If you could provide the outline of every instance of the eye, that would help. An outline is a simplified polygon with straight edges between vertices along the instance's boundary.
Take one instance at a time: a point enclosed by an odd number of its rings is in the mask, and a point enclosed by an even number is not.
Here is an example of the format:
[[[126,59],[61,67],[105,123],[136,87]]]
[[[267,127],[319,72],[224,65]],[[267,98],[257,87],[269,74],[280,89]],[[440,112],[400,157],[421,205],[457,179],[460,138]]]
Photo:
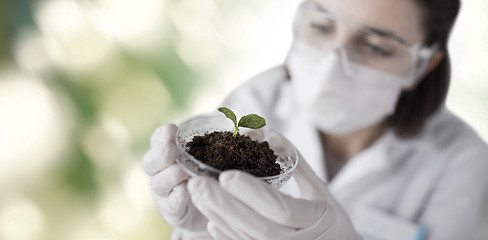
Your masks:
[[[317,30],[322,33],[330,34],[333,30],[333,26],[329,24],[313,23],[313,22],[309,25],[311,25],[311,27]]]
[[[372,44],[368,44],[367,46],[370,53],[372,53],[374,55],[382,57],[391,57],[393,55],[393,51],[385,49],[376,45]]]

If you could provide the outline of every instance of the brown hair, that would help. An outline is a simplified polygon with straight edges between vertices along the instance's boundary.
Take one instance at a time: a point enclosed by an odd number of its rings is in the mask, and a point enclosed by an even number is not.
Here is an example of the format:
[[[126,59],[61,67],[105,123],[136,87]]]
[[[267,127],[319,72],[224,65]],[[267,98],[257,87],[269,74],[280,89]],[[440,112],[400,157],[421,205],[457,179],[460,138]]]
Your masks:
[[[394,114],[387,119],[387,124],[394,129],[396,135],[402,138],[410,138],[418,134],[423,127],[427,119],[434,113],[444,104],[448,89],[450,80],[450,61],[447,46],[448,39],[454,23],[459,11],[460,5],[460,0],[415,0],[419,5],[422,11],[424,31],[426,38],[424,44],[430,46],[434,44],[439,44],[439,50],[444,52],[444,57],[437,66],[424,77],[415,89],[402,92],[397,104]]]

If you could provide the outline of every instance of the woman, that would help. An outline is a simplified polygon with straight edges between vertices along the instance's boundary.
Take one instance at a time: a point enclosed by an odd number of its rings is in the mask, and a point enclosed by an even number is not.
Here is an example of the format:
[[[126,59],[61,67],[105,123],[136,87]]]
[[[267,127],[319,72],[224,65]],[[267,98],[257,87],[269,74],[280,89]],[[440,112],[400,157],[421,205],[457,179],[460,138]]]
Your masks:
[[[474,238],[487,180],[483,170],[487,167],[487,147],[467,125],[449,112],[444,105],[450,74],[447,41],[459,8],[459,0],[371,0],[310,0],[303,3],[298,10],[294,24],[294,41],[284,66],[277,67],[247,82],[227,98],[222,105],[235,110],[238,115],[256,113],[267,119],[268,125],[292,141],[301,153],[301,159],[294,176],[294,180],[278,192],[246,174],[234,170],[222,173],[219,182],[206,178],[189,178],[175,163],[176,149],[173,139],[178,126],[169,124],[157,129],[151,140],[151,149],[146,155],[143,162],[144,169],[151,178],[151,186],[156,205],[165,219],[175,227],[174,238],[191,239],[211,238],[240,239],[416,239],[442,240]],[[269,143],[279,145],[280,137],[276,135]]]

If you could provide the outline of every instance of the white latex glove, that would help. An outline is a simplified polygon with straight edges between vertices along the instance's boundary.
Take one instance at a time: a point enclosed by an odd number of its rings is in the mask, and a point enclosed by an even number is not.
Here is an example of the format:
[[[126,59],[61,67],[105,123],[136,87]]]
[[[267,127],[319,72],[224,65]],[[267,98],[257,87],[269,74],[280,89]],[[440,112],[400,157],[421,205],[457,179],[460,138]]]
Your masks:
[[[300,155],[298,166],[293,175],[301,189],[302,199],[297,199],[273,189],[266,183],[246,173],[239,171],[227,171],[221,174],[218,182],[214,179],[203,177],[189,179],[188,187],[192,202],[209,220],[208,230],[215,239],[327,239],[340,240],[347,239],[355,240],[361,238],[356,232],[347,215],[331,195],[326,186],[315,174]],[[282,137],[273,134],[268,142],[273,146],[279,146]]]
[[[152,195],[157,208],[166,221],[174,227],[179,238],[184,239],[197,239],[210,238],[206,229],[208,221],[194,206],[190,200],[190,196],[187,190],[187,179],[190,177],[176,164],[177,148],[175,144],[175,137],[178,127],[173,124],[167,124],[155,130],[151,138],[151,148],[145,155],[143,159],[143,168],[146,174],[150,176],[150,183]]]

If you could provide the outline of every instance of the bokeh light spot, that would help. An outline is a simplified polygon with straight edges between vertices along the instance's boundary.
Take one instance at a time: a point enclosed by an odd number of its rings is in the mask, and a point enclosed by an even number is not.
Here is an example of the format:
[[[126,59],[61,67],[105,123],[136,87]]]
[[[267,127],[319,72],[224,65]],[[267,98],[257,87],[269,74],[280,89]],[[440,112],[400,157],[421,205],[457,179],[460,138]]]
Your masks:
[[[149,131],[152,131],[155,126],[159,125],[159,122],[167,111],[172,102],[168,91],[159,78],[155,75],[148,72],[137,72],[125,77],[125,79],[121,79],[119,84],[106,94],[103,98],[101,105],[102,112],[121,121],[128,130],[130,137],[137,137]]]
[[[53,94],[40,79],[13,72],[4,72],[0,77],[0,116],[0,189],[14,188],[19,184],[30,182],[46,173],[52,166],[58,155],[63,151],[66,141],[67,133],[66,124],[63,122],[64,118]]]
[[[3,202],[0,211],[0,239],[7,240],[31,240],[38,239],[42,233],[45,225],[45,220],[42,212],[36,203],[23,197],[12,197],[12,196]]]

